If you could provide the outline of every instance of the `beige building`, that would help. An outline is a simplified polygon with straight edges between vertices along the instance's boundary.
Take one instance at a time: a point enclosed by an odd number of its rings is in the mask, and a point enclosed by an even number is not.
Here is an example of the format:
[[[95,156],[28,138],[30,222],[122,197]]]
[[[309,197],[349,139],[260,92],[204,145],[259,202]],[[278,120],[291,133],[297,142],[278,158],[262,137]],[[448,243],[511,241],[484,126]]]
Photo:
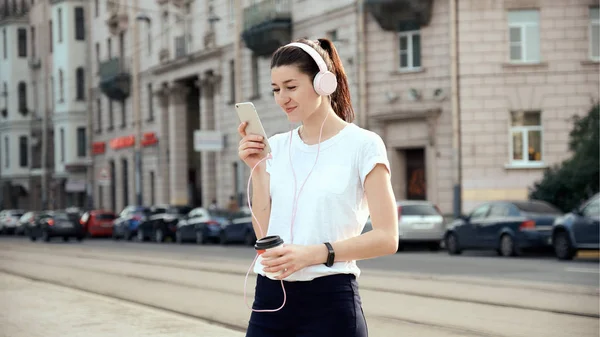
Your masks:
[[[503,198],[527,198],[527,188],[542,175],[544,168],[567,157],[568,116],[588,111],[592,99],[598,99],[598,11],[592,0],[567,1],[457,1],[457,40],[451,40],[451,1],[433,0],[364,1],[338,0],[189,1],[181,0],[134,1],[98,0],[90,4],[93,89],[93,191],[95,206],[120,211],[126,205],[136,203],[138,191],[144,204],[167,203],[207,205],[214,199],[223,207],[232,194],[245,201],[245,187],[249,171],[237,157],[237,119],[232,103],[251,100],[258,109],[268,134],[289,130],[289,125],[271,96],[269,56],[279,46],[299,37],[317,38],[327,36],[334,40],[348,72],[357,118],[356,123],[380,133],[388,147],[396,198],[425,198],[437,204],[445,214],[453,211],[453,139],[453,117],[459,117],[463,211],[467,211],[481,201]],[[457,49],[457,87],[453,88],[451,48],[454,42]],[[136,179],[135,150],[141,153],[141,179]],[[134,67],[140,68],[137,96],[135,89]],[[134,100],[140,107],[140,116],[135,115]],[[237,47],[234,37],[242,35],[241,44]],[[453,116],[453,98],[459,107]],[[137,42],[134,33],[136,24],[139,32]]]

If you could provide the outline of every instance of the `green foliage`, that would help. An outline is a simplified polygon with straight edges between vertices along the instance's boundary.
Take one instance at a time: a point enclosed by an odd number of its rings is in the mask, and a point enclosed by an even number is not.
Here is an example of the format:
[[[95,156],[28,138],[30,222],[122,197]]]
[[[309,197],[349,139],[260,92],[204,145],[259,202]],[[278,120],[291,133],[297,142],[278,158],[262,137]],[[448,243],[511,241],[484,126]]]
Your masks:
[[[530,199],[544,200],[556,206],[567,213],[577,207],[584,201],[600,190],[599,178],[600,174],[600,136],[599,132],[600,122],[600,104],[595,104],[585,117],[574,116],[573,121],[574,125],[570,134],[569,149],[572,153],[572,157],[546,170],[541,180],[535,183],[529,194]]]

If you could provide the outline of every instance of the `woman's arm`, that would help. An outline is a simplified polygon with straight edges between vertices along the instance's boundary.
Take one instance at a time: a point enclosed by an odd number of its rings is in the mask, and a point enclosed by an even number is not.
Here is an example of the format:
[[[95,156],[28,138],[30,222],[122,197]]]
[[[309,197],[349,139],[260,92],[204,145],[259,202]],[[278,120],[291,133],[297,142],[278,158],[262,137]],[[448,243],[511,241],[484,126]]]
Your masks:
[[[385,255],[397,253],[399,236],[398,231],[398,219],[396,203],[390,180],[390,174],[384,164],[377,164],[373,170],[366,176],[364,187],[370,212],[373,230],[353,238],[331,243],[335,252],[335,261],[345,261],[369,259]],[[324,244],[309,246],[314,252],[315,259],[312,264],[318,264],[325,263],[327,259],[328,251]]]
[[[262,237],[266,236],[269,223],[271,209],[270,188],[270,176],[266,169],[266,163],[262,161],[252,174],[252,210],[256,219],[253,217],[252,222],[254,231],[257,239],[261,239]],[[260,223],[260,227],[256,220],[257,218]]]

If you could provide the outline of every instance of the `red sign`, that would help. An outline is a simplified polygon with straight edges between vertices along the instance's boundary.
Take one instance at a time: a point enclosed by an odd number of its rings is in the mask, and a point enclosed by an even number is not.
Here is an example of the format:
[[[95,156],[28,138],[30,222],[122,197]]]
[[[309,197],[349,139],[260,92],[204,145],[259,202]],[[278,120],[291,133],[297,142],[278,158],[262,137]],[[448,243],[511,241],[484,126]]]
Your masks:
[[[95,155],[101,154],[105,153],[106,147],[106,143],[104,142],[95,142],[93,143],[92,144],[92,154]]]
[[[141,143],[142,146],[149,146],[154,145],[158,143],[158,138],[157,138],[155,133],[153,132],[147,132],[149,133],[144,133],[143,136]]]
[[[130,136],[126,136],[115,138],[110,141],[110,147],[115,150],[134,146],[135,144],[135,136],[131,135]]]

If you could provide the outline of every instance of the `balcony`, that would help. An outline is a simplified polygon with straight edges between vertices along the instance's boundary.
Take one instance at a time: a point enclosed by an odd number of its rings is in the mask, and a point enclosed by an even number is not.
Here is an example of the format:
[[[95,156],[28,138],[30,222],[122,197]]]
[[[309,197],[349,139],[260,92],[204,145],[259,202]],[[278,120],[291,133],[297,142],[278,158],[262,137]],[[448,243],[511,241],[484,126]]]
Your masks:
[[[17,2],[13,1],[9,2],[5,1],[0,6],[0,21],[12,18],[25,18],[28,13],[30,8],[28,1],[21,1]]]
[[[431,18],[433,5],[433,0],[365,0],[365,6],[367,11],[371,13],[382,29],[388,31],[398,31],[405,27],[418,27],[427,26]]]
[[[242,36],[246,46],[250,49],[258,56],[269,56],[279,47],[290,42],[292,30],[291,0],[265,0],[244,9],[244,28]]]
[[[106,96],[114,100],[123,100],[130,96],[131,82],[131,74],[128,60],[126,60],[119,58],[113,58],[100,64],[99,70],[100,82],[99,87]]]

